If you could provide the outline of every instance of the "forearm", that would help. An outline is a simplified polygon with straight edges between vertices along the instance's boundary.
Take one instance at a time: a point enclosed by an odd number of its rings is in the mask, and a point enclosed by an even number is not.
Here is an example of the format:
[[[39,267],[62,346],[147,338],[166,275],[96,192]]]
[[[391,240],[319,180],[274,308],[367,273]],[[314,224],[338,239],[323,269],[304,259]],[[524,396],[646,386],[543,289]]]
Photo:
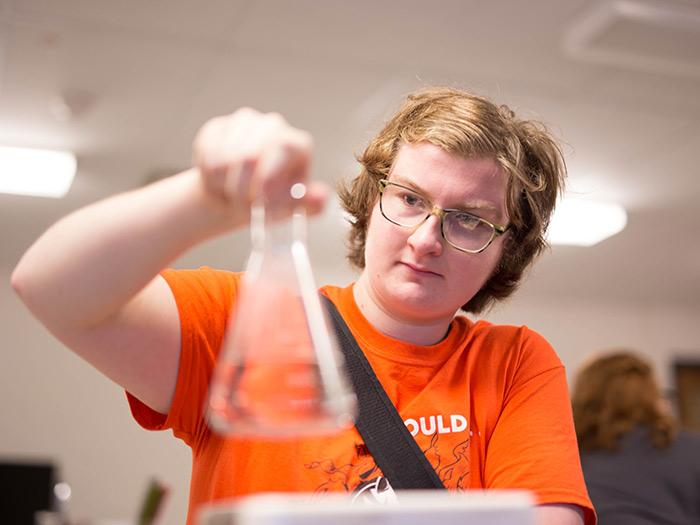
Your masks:
[[[584,525],[584,512],[581,506],[569,504],[549,504],[547,505],[541,505],[536,508],[536,525]]]
[[[202,187],[202,181],[194,169],[146,187],[112,197],[77,211],[59,221],[43,234],[23,256],[12,275],[13,287],[34,314],[50,329],[88,328],[98,324],[116,313],[165,267],[188,249],[208,238],[244,220],[243,215],[225,214],[221,204],[215,203]]]

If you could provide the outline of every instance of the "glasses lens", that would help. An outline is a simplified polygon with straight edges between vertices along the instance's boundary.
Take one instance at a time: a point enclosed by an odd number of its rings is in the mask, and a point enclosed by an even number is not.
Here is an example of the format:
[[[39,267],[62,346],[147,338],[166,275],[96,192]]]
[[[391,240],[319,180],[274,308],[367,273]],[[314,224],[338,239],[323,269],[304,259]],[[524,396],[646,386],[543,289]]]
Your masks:
[[[419,194],[411,190],[391,184],[387,184],[384,189],[381,196],[381,210],[384,216],[391,221],[399,225],[412,227],[418,225],[427,217],[431,210],[431,206],[429,202]]]
[[[443,227],[445,238],[454,245],[465,250],[476,252],[481,250],[487,246],[494,236],[494,228],[490,225],[479,218],[466,212],[454,211],[449,211],[444,218]]]
[[[384,184],[380,200],[380,208],[384,217],[390,221],[401,226],[412,227],[420,225],[431,213],[433,209],[432,205],[425,197],[414,191],[392,183]],[[471,252],[479,252],[488,246],[495,234],[495,230],[493,226],[476,216],[463,211],[448,211],[443,218],[443,233],[448,242],[457,248]]]

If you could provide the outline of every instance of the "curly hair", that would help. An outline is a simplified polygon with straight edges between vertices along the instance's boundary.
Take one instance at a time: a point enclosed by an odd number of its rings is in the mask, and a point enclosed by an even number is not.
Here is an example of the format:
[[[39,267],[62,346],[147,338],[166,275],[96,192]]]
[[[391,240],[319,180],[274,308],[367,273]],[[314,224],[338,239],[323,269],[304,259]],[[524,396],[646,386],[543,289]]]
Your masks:
[[[677,424],[671,412],[662,408],[661,395],[650,364],[632,351],[620,350],[598,356],[579,370],[574,382],[572,392],[572,406],[577,437],[580,451],[603,449],[602,450],[616,451],[620,438],[639,425],[644,425],[649,428],[651,440],[657,448],[665,448],[675,439]]]
[[[566,176],[565,163],[561,149],[542,122],[518,119],[513,111],[504,105],[499,106],[485,98],[449,87],[433,87],[409,95],[401,108],[357,158],[362,167],[360,173],[350,182],[341,182],[338,189],[342,205],[351,218],[351,228],[348,236],[349,262],[361,271],[365,265],[365,243],[372,209],[378,198],[378,181],[388,177],[398,152],[403,145],[423,142],[438,146],[452,155],[468,158],[492,158],[508,177],[506,203],[510,225],[501,259],[487,282],[462,308],[465,312],[478,313],[486,309],[496,301],[509,297],[517,288],[526,270],[547,247],[546,230],[558,196],[563,192]]]

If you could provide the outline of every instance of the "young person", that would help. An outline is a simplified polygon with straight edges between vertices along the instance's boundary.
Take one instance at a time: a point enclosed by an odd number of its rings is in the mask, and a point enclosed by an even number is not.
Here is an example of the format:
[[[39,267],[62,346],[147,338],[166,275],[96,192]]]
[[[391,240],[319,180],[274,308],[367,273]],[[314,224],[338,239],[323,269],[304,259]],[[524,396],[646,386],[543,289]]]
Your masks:
[[[561,152],[542,124],[518,119],[510,109],[453,88],[432,88],[412,94],[360,157],[361,174],[339,191],[343,205],[352,218],[349,260],[361,271],[357,282],[345,288],[326,286],[321,291],[335,303],[407,426],[448,490],[525,488],[537,495],[539,523],[596,523],[581,473],[564,368],[549,343],[530,329],[470,321],[458,311],[477,313],[514,292],[524,272],[545,247],[545,230],[566,174]],[[189,521],[203,502],[261,491],[358,492],[370,484],[386,487],[386,482],[354,427],[336,436],[271,442],[222,437],[210,429],[203,413],[209,382],[242,275],[210,269],[163,270],[188,249],[208,238],[248,224],[252,202],[260,198],[279,211],[291,207],[290,186],[303,181],[308,189],[301,201],[311,215],[320,211],[328,193],[325,185],[307,180],[313,145],[309,134],[292,127],[280,116],[245,108],[205,123],[194,141],[193,168],[158,183],[96,203],[70,215],[51,227],[27,252],[12,275],[13,286],[32,312],[65,344],[127,390],[133,415],[146,429],[170,429],[193,449]]]
[[[680,525],[700,523],[700,436],[680,428],[677,420],[663,396],[650,363],[634,350],[620,349],[596,355],[577,372],[572,393],[572,402],[584,476],[601,524],[636,525],[671,523]]]

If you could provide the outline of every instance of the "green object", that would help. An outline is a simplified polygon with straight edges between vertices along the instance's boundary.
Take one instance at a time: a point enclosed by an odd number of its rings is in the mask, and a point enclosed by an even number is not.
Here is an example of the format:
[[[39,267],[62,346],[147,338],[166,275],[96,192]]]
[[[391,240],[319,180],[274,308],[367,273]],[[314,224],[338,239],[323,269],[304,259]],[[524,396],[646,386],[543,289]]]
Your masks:
[[[168,488],[164,485],[156,480],[152,480],[149,485],[138,516],[138,525],[152,525],[155,521],[159,513],[163,506],[164,499],[168,492]]]

